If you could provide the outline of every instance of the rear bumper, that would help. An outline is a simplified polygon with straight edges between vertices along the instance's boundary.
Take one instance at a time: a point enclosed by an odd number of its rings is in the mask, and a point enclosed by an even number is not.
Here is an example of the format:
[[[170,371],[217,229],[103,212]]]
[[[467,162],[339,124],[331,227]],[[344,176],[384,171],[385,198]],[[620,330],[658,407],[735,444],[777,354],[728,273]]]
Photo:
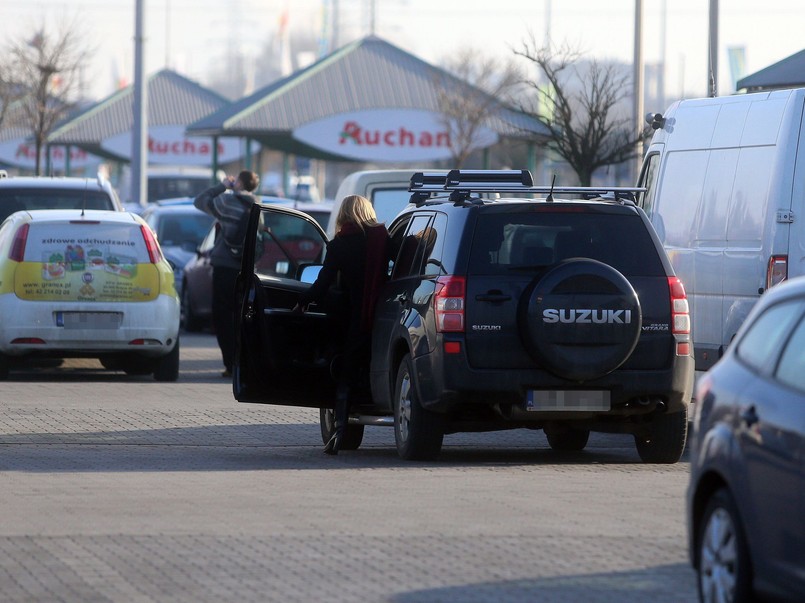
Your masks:
[[[436,353],[425,354],[414,359],[419,397],[424,407],[440,412],[449,412],[459,406],[468,404],[505,405],[514,408],[524,407],[528,390],[609,390],[612,410],[604,414],[625,416],[645,413],[648,400],[662,400],[668,412],[684,411],[690,402],[693,390],[694,360],[692,356],[674,356],[673,365],[663,370],[618,370],[597,379],[579,383],[571,382],[539,369],[478,370],[471,368],[464,353],[445,354],[440,350]],[[540,413],[527,413],[535,419],[540,418]]]
[[[158,357],[163,356],[172,350],[178,337],[180,312],[178,299],[172,296],[160,295],[157,299],[147,302],[105,303],[66,303],[22,301],[12,295],[0,296],[0,317],[14,316],[13,320],[0,320],[0,353],[13,356],[37,353],[87,356],[112,352],[134,352],[145,356]],[[58,324],[57,316],[58,312],[120,313],[123,317],[117,328],[66,328]],[[30,340],[39,340],[43,343],[25,343]]]

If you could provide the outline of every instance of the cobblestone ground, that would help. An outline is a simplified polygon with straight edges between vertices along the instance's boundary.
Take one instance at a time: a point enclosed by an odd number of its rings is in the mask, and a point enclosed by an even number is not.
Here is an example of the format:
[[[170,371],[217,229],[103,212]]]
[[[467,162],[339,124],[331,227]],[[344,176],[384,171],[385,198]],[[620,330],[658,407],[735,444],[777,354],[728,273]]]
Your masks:
[[[359,602],[694,602],[694,575],[687,565],[684,524],[684,495],[689,465],[651,466],[640,464],[630,437],[594,435],[586,451],[563,456],[551,451],[541,433],[525,431],[447,435],[443,454],[436,463],[409,463],[398,460],[389,428],[367,428],[362,449],[330,457],[321,454],[317,410],[237,404],[223,378],[214,338],[208,335],[184,335],[180,381],[170,384],[103,371],[95,361],[69,361],[61,366],[22,367],[0,386],[0,482],[3,520],[0,524],[0,602],[196,601]]]

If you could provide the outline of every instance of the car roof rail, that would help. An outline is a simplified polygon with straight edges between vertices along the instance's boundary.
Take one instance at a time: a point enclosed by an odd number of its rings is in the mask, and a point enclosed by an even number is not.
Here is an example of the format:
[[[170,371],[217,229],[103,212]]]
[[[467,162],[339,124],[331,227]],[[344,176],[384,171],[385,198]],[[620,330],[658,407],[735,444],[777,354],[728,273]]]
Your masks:
[[[585,200],[599,199],[619,202],[628,201],[635,202],[635,195],[647,189],[639,187],[602,186],[574,187],[534,186],[530,170],[452,170],[439,178],[438,173],[417,173],[412,176],[409,190],[413,193],[411,201],[429,199],[434,193],[450,193],[450,200],[457,203],[468,200],[473,193],[526,193],[550,195],[554,194],[577,195]]]

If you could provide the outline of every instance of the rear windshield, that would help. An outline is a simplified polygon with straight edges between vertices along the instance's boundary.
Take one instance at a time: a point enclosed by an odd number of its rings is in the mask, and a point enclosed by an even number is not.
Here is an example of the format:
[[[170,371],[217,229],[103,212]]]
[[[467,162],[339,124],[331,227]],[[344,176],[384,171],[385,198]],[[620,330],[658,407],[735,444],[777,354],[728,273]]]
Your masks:
[[[150,262],[150,256],[139,224],[71,223],[67,224],[37,223],[31,223],[25,248],[24,261],[66,265],[68,270],[83,270],[95,267],[113,269],[119,266]]]
[[[0,192],[0,222],[16,211],[47,209],[90,209],[113,210],[117,209],[109,195],[102,191],[50,189],[44,188],[3,188]]]
[[[664,276],[664,268],[651,238],[639,215],[611,214],[589,211],[562,211],[558,212],[540,211],[516,212],[510,210],[503,212],[484,212],[479,215],[474,234],[469,268],[473,274],[492,275],[537,271],[571,257],[592,258],[609,264],[625,275],[636,276]]]

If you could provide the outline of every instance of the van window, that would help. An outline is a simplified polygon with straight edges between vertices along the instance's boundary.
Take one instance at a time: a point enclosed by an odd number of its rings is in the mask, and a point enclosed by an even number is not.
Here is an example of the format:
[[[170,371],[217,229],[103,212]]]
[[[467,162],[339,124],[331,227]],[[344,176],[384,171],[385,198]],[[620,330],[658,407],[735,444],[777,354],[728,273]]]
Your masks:
[[[370,200],[372,203],[376,213],[378,222],[389,224],[409,202],[411,194],[407,189],[393,188],[381,189],[383,188],[377,188],[372,191]]]
[[[148,176],[148,202],[153,202],[162,199],[181,197],[195,197],[213,185],[211,177],[193,176],[181,175],[180,174],[169,176]]]
[[[645,159],[644,166],[638,186],[643,187],[647,189],[645,193],[640,194],[638,201],[638,205],[644,210],[649,217],[651,217],[656,193],[656,187],[660,157],[660,153],[652,153]]]

